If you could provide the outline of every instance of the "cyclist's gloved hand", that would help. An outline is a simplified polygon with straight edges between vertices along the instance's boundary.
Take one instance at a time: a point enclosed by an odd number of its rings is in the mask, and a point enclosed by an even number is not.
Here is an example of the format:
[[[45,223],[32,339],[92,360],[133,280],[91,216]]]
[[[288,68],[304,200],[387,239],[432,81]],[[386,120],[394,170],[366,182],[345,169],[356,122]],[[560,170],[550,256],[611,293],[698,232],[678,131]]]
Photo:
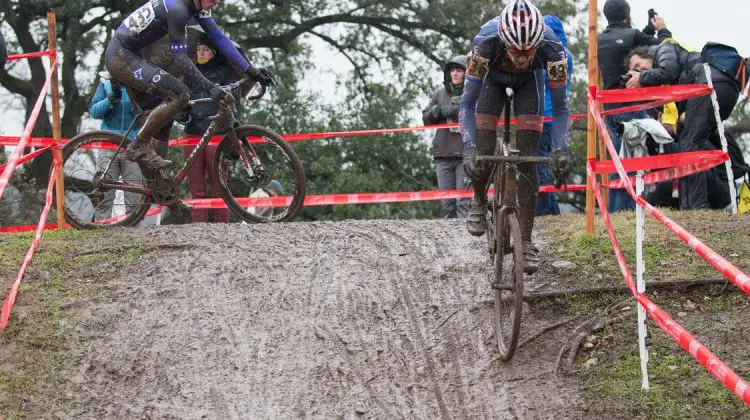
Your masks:
[[[563,184],[565,184],[572,170],[572,160],[571,156],[567,151],[557,148],[551,153],[550,158],[551,158],[550,167],[554,181],[555,188],[561,188]]]
[[[215,102],[217,102],[222,105],[234,104],[235,100],[234,96],[230,93],[217,86],[211,90],[210,95],[211,93],[211,99]]]
[[[274,80],[270,73],[266,68],[262,67],[257,67],[249,66],[246,73],[251,79],[256,81],[260,83],[265,86],[274,85]]]
[[[476,146],[472,144],[467,144],[464,148],[464,154],[463,159],[464,171],[467,176],[470,180],[475,181],[481,176],[482,170],[482,166],[479,162],[475,162],[475,159],[478,154]]]

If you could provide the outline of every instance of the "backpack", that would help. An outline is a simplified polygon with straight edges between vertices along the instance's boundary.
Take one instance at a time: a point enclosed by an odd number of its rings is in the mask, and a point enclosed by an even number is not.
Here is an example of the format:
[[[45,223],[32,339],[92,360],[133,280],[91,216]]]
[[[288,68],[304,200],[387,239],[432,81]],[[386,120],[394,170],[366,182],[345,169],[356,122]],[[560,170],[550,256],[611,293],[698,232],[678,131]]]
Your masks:
[[[701,53],[706,62],[713,68],[718,70],[736,82],[740,89],[740,91],[744,91],[750,79],[750,72],[749,59],[741,57],[735,48],[723,44],[708,42],[704,47]]]

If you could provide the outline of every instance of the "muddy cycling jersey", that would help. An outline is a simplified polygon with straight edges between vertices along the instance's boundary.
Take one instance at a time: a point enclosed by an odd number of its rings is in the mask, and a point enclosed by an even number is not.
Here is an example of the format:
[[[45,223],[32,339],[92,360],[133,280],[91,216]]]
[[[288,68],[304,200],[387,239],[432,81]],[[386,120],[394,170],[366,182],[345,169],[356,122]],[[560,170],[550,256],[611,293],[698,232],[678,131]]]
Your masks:
[[[460,117],[464,144],[476,144],[476,132],[474,118],[480,87],[488,71],[493,74],[492,79],[505,80],[513,84],[518,80],[526,79],[530,73],[547,71],[553,108],[552,138],[555,148],[567,149],[568,132],[567,85],[569,70],[567,66],[567,58],[563,46],[551,28],[546,28],[544,38],[528,68],[519,71],[512,65],[507,52],[508,48],[500,38],[498,29],[499,19],[495,18],[484,24],[472,43],[471,57],[486,61],[486,67],[480,71],[473,70],[471,62],[465,78],[464,98],[462,100]],[[516,101],[523,101],[527,99],[516,94]],[[499,73],[505,76],[498,79]],[[541,102],[545,102],[542,95]]]
[[[211,11],[197,8],[192,0],[150,0],[127,17],[117,30],[116,35],[122,47],[136,53],[145,47],[152,44],[165,35],[169,35],[172,52],[175,56],[175,61],[179,65],[178,55],[187,53],[188,47],[186,31],[186,27],[190,19],[195,17],[209,39],[222,55],[244,72],[248,69],[250,65],[219,27],[211,16]]]

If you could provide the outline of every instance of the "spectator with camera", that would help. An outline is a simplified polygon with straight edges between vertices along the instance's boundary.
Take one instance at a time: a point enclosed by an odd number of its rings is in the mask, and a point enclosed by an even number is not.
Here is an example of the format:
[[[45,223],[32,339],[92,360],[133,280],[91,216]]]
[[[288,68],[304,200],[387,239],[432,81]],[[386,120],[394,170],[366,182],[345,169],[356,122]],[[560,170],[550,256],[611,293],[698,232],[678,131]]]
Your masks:
[[[467,57],[462,55],[455,57],[445,65],[443,71],[444,75],[443,86],[436,91],[423,111],[423,121],[425,125],[449,123],[456,123],[458,119],[458,106],[462,95],[467,62]],[[432,152],[435,160],[438,182],[438,188],[442,190],[464,190],[466,186],[466,177],[463,165],[463,141],[459,130],[453,129],[437,129],[432,145]],[[454,218],[465,219],[468,214],[468,199],[451,199],[442,201],[444,218]]]
[[[745,75],[743,65],[744,61],[734,48],[719,44],[707,44],[702,53],[691,51],[676,42],[666,42],[658,46],[637,48],[630,53],[626,61],[629,70],[627,88],[634,88],[684,84],[707,84],[711,80],[717,98],[721,122],[728,119],[736,105]],[[677,152],[720,150],[721,146],[714,106],[710,95],[690,99],[677,104],[679,113],[685,115],[684,124],[677,135]],[[731,200],[725,166],[720,165],[715,168],[680,179],[679,184],[679,208],[683,210],[720,209],[730,204]],[[743,160],[738,148],[731,136],[727,136],[730,156],[737,171],[735,177],[741,177]],[[712,63],[709,77],[706,72],[704,62]]]
[[[652,10],[649,11],[649,23],[643,31],[633,28],[631,24],[630,6],[627,0],[607,0],[604,5],[604,14],[608,22],[608,28],[598,36],[598,61],[601,73],[602,88],[608,90],[625,88],[624,80],[628,72],[624,62],[630,51],[637,47],[658,45],[665,39],[671,38],[672,34],[666,27],[665,21]],[[607,125],[614,144],[619,151],[622,141],[616,134],[616,129],[619,123],[648,117],[645,111],[611,115],[606,118]],[[608,211],[613,212],[635,208],[635,203],[625,190],[611,190]],[[621,107],[626,104],[605,104],[603,109],[608,110]],[[617,179],[617,175],[612,175],[610,179]]]

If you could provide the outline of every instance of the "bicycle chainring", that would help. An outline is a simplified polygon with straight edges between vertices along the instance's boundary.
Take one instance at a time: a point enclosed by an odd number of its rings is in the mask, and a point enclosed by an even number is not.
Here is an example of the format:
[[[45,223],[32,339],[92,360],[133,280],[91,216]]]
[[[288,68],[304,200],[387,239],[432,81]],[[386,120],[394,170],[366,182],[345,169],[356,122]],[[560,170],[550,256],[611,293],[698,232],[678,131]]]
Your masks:
[[[162,205],[167,206],[175,205],[179,197],[178,185],[175,180],[165,178],[161,176],[157,176],[151,183],[151,194],[154,201]]]

